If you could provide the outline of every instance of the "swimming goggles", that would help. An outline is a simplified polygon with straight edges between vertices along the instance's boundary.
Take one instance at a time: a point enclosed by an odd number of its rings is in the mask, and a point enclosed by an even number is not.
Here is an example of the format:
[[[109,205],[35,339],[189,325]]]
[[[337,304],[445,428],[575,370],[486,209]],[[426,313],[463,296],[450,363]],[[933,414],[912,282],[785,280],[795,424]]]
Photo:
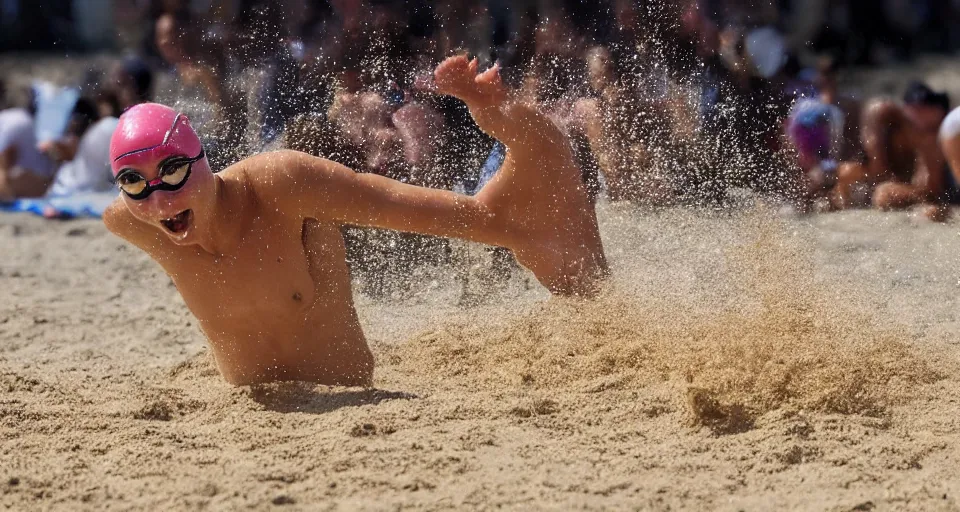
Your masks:
[[[157,178],[149,181],[138,172],[129,168],[121,170],[114,179],[114,183],[132,200],[143,200],[157,190],[166,191],[176,191],[184,186],[191,173],[192,164],[204,158],[205,154],[201,148],[200,154],[193,158],[178,156],[170,157],[159,164],[159,174]]]

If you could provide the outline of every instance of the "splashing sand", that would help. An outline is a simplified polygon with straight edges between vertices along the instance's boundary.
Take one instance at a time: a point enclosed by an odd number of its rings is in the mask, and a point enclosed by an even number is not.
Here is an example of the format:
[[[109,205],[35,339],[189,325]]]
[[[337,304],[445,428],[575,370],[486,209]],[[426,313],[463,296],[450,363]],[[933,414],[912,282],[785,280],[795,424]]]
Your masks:
[[[13,250],[0,268],[0,340],[0,503],[16,509],[87,506],[144,509],[339,505],[351,509],[414,506],[428,508],[528,508],[551,502],[563,508],[868,508],[877,504],[933,509],[956,506],[951,479],[960,458],[960,386],[953,377],[958,353],[949,332],[953,304],[942,300],[956,283],[941,279],[958,248],[953,244],[929,253],[922,267],[905,247],[930,246],[926,238],[944,240],[941,226],[915,228],[875,213],[844,213],[842,229],[828,224],[820,232],[796,220],[776,221],[766,212],[749,214],[678,210],[640,213],[627,206],[601,206],[601,219],[615,276],[606,294],[594,301],[551,300],[520,271],[505,281],[484,272],[490,255],[471,246],[454,246],[454,264],[419,274],[401,299],[376,301],[358,295],[359,312],[378,359],[375,390],[333,389],[296,383],[233,389],[217,376],[195,324],[159,267],[92,224],[48,224],[32,218],[5,217],[0,242]],[[884,249],[873,226],[879,223],[901,241]],[[495,290],[458,304],[461,291]],[[883,273],[883,261],[896,261],[899,274]],[[901,313],[894,323],[881,313],[892,307]],[[466,272],[460,254],[477,254]],[[79,225],[85,233],[66,236]]]
[[[920,384],[935,382],[941,375],[911,351],[903,332],[873,326],[870,317],[851,300],[840,304],[812,281],[812,264],[799,247],[791,246],[762,215],[747,216],[743,229],[754,232],[748,243],[729,251],[726,278],[740,289],[736,301],[713,310],[697,311],[687,303],[630,295],[614,286],[596,300],[554,299],[496,329],[474,322],[452,324],[426,332],[399,346],[382,348],[380,361],[443,387],[486,390],[522,387],[550,391],[572,390],[635,389],[662,382],[675,384],[678,402],[685,402],[693,424],[709,426],[718,432],[742,431],[761,415],[780,408],[831,413],[879,415],[916,392]]]

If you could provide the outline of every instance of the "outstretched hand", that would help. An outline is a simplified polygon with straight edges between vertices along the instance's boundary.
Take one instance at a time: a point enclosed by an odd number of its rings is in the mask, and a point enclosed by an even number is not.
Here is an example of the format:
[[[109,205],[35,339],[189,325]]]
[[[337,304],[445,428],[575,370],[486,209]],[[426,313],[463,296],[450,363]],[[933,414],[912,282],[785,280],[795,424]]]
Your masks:
[[[500,76],[498,63],[484,72],[478,74],[478,59],[469,60],[463,55],[448,58],[437,67],[434,73],[434,79],[438,92],[457,97],[468,103],[481,104],[496,104],[502,102],[507,95]]]

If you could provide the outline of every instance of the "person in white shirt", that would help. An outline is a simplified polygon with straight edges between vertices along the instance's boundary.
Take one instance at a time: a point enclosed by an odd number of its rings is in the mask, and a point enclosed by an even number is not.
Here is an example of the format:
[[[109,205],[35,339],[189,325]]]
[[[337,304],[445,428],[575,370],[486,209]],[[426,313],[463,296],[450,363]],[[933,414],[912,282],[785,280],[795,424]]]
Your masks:
[[[0,201],[8,201],[21,197],[38,197],[44,195],[52,181],[56,169],[54,161],[38,149],[32,110],[20,108],[12,108],[0,111]]]
[[[109,161],[109,143],[118,122],[116,117],[106,117],[98,121],[89,128],[80,139],[77,151],[73,159],[62,164],[57,172],[55,179],[47,195],[51,197],[59,197],[81,193],[92,193],[108,191],[114,189]]]

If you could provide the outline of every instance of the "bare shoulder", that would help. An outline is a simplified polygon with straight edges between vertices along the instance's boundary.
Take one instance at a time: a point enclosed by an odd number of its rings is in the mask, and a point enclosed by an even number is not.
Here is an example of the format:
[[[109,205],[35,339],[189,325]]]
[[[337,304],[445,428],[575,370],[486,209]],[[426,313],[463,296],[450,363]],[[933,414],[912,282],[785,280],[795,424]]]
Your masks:
[[[134,217],[123,202],[122,198],[118,197],[105,211],[103,215],[103,221],[108,230],[117,236],[152,254],[165,244],[166,237],[155,227],[147,224]]]
[[[356,173],[341,164],[301,152],[290,150],[281,150],[256,155],[246,159],[223,171],[220,175],[227,180],[233,180],[252,190],[262,207],[298,215],[313,216],[317,209],[342,200],[353,186]]]
[[[311,179],[320,179],[331,174],[332,167],[338,165],[331,161],[294,150],[279,150],[255,155],[241,161],[220,173],[222,178],[239,180],[253,187],[258,191],[268,191],[277,187],[288,188],[302,180]]]
[[[868,102],[863,108],[863,120],[864,124],[870,124],[889,123],[897,120],[903,116],[902,110],[896,102],[888,99],[879,99]]]

